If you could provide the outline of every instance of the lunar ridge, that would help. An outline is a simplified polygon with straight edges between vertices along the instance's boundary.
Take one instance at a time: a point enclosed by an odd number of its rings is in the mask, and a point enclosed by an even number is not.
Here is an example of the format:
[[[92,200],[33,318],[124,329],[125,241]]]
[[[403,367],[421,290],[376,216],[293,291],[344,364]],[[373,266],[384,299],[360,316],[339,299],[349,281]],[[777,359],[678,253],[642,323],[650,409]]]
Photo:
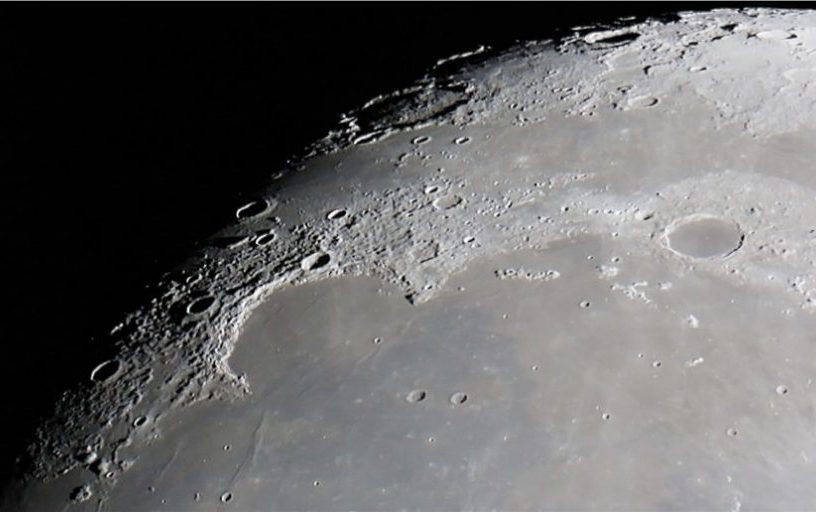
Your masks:
[[[816,180],[816,12],[751,8],[692,12],[609,27],[577,27],[561,40],[524,42],[507,49],[480,48],[441,60],[415,85],[377,97],[343,116],[337,128],[272,177],[269,188],[235,210],[235,222],[213,236],[203,253],[163,278],[157,297],[111,330],[118,356],[98,363],[84,385],[65,393],[30,445],[31,468],[7,510],[74,510],[447,509],[803,509],[815,503],[812,386],[814,348],[807,341],[816,323]]]

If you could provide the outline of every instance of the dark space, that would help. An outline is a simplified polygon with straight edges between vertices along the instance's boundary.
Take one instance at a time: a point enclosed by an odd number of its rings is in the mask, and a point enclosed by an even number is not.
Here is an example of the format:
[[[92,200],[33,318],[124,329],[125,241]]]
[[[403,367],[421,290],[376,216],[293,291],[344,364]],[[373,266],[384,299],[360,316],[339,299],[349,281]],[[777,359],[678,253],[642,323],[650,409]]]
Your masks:
[[[105,333],[150,297],[148,287],[194,252],[202,240],[232,219],[236,209],[303,147],[328,133],[342,114],[376,95],[409,85],[440,58],[486,45],[501,48],[519,40],[553,38],[580,24],[611,22],[622,16],[648,17],[679,10],[712,9],[716,4],[405,4],[173,4],[153,5],[73,4],[5,5],[0,8],[0,79],[4,88],[0,140],[4,287],[4,317],[1,326],[4,435],[0,444],[0,478],[5,480],[38,419],[47,414],[63,390],[86,378],[112,348]]]

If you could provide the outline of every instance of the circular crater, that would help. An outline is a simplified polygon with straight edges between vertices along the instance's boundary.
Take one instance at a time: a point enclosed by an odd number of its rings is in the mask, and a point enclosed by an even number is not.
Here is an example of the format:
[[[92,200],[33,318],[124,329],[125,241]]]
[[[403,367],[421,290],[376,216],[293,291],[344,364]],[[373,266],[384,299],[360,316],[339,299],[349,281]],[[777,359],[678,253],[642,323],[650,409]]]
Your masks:
[[[327,219],[332,220],[338,220],[344,218],[347,214],[346,210],[342,209],[337,209],[333,210],[327,214]]]
[[[317,270],[326,266],[330,263],[331,259],[330,255],[326,253],[322,252],[316,252],[304,258],[301,262],[301,268],[305,271],[310,271]]]
[[[267,212],[270,208],[271,205],[265,199],[257,199],[246,204],[237,209],[236,216],[239,219],[247,219],[255,217]]]
[[[463,405],[468,399],[468,395],[463,392],[455,392],[450,398],[451,404],[456,405]]]
[[[697,214],[674,221],[666,230],[663,240],[666,247],[676,253],[689,257],[698,259],[721,258],[731,255],[742,247],[745,236],[737,223],[717,216],[705,214]]]
[[[101,363],[92,370],[90,378],[92,382],[101,383],[110,380],[118,374],[121,366],[120,361],[113,359]]]
[[[204,313],[210,309],[216,301],[215,297],[209,296],[203,296],[192,301],[187,307],[187,313],[189,314],[196,315]]]
[[[659,103],[659,99],[653,96],[641,96],[629,99],[628,103],[628,107],[632,109],[640,109],[652,107]]]
[[[623,30],[601,31],[589,33],[583,37],[584,41],[590,44],[615,45],[619,45],[628,43],[638,39],[641,35],[640,33],[624,29]]]
[[[276,233],[272,232],[268,232],[260,235],[255,241],[256,245],[260,246],[264,246],[269,244],[276,239]]]
[[[438,210],[446,210],[454,208],[462,204],[463,200],[460,196],[456,195],[447,195],[436,199],[433,202],[433,206]]]
[[[418,403],[424,401],[427,397],[427,393],[425,390],[417,389],[412,391],[406,396],[406,400],[410,403]]]

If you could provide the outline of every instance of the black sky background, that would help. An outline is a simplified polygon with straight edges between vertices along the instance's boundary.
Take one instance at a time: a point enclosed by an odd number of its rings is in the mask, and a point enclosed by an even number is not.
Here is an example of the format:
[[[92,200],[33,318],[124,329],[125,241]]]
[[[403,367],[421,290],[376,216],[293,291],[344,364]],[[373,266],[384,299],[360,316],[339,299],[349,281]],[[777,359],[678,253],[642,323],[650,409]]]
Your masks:
[[[574,25],[697,8],[712,9],[716,4],[493,4],[445,3],[343,4],[133,4],[5,4],[0,7],[0,82],[3,90],[0,114],[0,167],[2,303],[0,322],[0,422],[0,478],[4,478],[39,417],[47,415],[59,393],[89,376],[92,367],[110,355],[110,342],[104,335],[129,312],[150,299],[145,287],[188,257],[202,239],[230,221],[236,207],[284,166],[285,159],[328,132],[340,115],[376,95],[409,85],[438,59],[486,44],[500,48],[519,40],[549,38]]]

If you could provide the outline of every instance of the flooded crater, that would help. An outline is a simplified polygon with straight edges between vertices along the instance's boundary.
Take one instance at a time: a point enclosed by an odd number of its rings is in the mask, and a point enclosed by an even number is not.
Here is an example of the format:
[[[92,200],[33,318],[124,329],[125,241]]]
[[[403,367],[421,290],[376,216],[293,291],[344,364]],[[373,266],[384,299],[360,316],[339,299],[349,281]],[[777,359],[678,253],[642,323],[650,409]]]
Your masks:
[[[667,228],[663,237],[663,242],[665,246],[674,252],[685,256],[698,259],[719,258],[724,258],[736,252],[742,247],[745,236],[738,224],[731,220],[708,214],[696,214],[675,221]]]

